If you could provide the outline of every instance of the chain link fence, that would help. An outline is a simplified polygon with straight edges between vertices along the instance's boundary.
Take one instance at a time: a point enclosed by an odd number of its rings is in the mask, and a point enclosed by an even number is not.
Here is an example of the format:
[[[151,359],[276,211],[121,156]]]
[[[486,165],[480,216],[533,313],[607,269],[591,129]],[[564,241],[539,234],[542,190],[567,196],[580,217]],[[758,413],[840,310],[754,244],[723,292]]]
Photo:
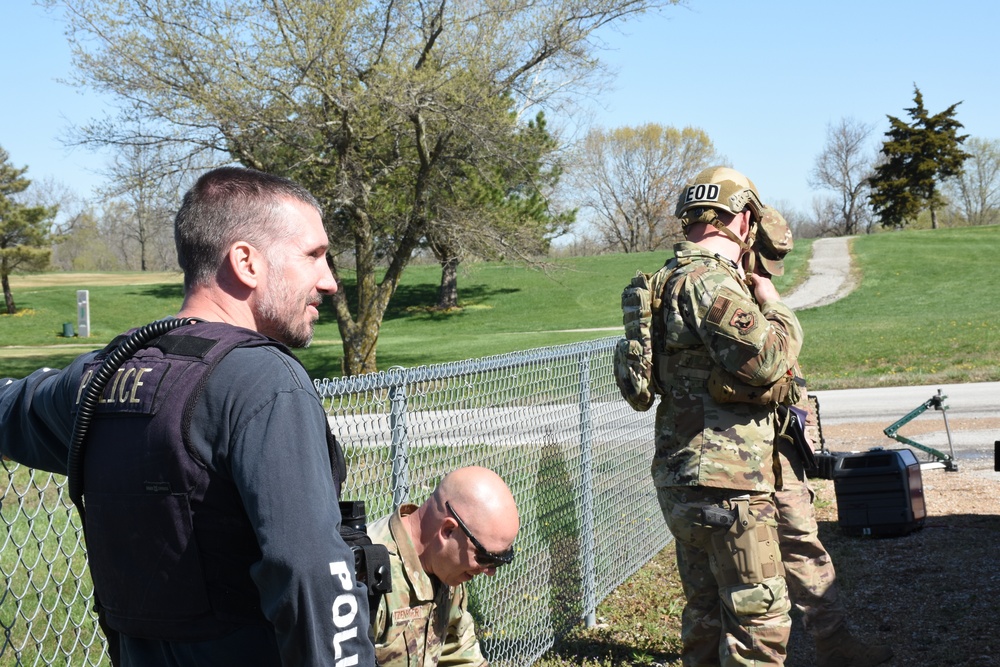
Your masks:
[[[598,603],[670,541],[649,476],[653,431],[652,412],[634,413],[619,396],[612,378],[611,360],[614,338],[465,361],[314,382],[347,456],[349,473],[344,497],[365,500],[370,522],[405,502],[422,503],[447,471],[473,464],[492,468],[507,481],[517,501],[522,524],[513,565],[499,569],[496,577],[480,577],[470,582],[472,604],[484,652],[495,666],[520,667],[534,663],[559,637],[582,620],[592,624]],[[103,640],[90,609],[92,592],[78,517],[69,502],[63,478],[7,463],[1,515],[6,532],[0,550],[0,575],[5,589],[0,600],[0,665],[106,665]]]

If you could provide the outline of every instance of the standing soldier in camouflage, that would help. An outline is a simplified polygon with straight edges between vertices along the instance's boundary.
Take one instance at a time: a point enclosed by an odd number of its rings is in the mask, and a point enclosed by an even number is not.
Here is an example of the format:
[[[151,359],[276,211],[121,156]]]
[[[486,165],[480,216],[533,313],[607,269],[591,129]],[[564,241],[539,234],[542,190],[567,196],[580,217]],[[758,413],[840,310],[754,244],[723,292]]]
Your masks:
[[[778,528],[782,559],[791,600],[803,616],[803,626],[815,638],[817,667],[873,667],[890,659],[894,654],[889,647],[865,643],[852,635],[847,624],[845,610],[839,598],[839,590],[831,557],[819,539],[814,504],[814,494],[808,483],[804,457],[790,440],[778,436],[775,448],[780,471],[775,500],[778,510]],[[785,220],[776,209],[766,207],[754,245],[755,263],[749,268],[767,277],[784,274],[783,257],[793,249],[792,233]],[[817,418],[804,388],[796,406],[807,413],[805,435],[810,449],[815,441]]]
[[[382,667],[431,667],[440,664],[475,667],[487,666],[475,634],[475,624],[467,608],[468,596],[464,584],[479,574],[494,575],[498,567],[512,562],[514,556],[513,543],[519,529],[518,511],[510,490],[500,477],[485,467],[465,467],[446,475],[431,496],[419,506],[407,504],[367,528],[373,543],[385,545],[389,551],[393,591],[384,596],[373,619],[376,659]]]
[[[789,603],[778,546],[773,469],[773,404],[795,398],[791,373],[802,342],[802,329],[767,277],[753,277],[751,293],[739,268],[742,257],[749,252],[763,206],[753,182],[732,168],[714,167],[703,171],[682,190],[676,211],[687,239],[675,245],[674,256],[661,271],[669,272],[652,324],[655,379],[663,394],[657,408],[652,474],[662,512],[676,543],[678,566],[687,602],[682,617],[682,661],[685,666],[783,665],[790,628]]]

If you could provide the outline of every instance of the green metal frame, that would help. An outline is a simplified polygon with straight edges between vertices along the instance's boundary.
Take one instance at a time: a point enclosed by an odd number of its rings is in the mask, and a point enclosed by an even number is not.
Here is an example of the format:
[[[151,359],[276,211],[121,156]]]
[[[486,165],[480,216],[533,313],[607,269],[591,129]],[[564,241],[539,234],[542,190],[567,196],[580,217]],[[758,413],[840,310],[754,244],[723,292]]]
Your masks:
[[[949,471],[958,471],[958,463],[954,457],[954,451],[947,416],[947,406],[943,403],[947,396],[942,395],[940,388],[937,394],[896,422],[884,429],[885,435],[898,441],[928,453],[944,464],[945,469]],[[905,437],[898,435],[899,428],[911,421],[930,408],[941,411],[943,416],[951,454],[947,455],[931,447],[923,445]]]

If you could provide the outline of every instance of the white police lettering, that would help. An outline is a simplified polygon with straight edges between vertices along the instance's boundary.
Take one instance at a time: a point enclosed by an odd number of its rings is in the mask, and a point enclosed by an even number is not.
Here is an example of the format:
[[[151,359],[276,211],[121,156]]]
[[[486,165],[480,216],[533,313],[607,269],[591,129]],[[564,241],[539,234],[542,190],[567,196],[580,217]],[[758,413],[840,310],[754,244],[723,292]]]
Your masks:
[[[357,626],[335,633],[333,641],[335,652],[335,658],[338,666],[341,665],[347,666],[357,664],[358,656],[354,655],[350,656],[344,656],[343,651],[342,644],[345,640],[357,638]]]
[[[152,368],[123,367],[118,369],[115,374],[114,379],[110,387],[104,391],[98,402],[102,404],[112,404],[141,403],[136,392],[145,384],[139,380],[144,375],[152,371]],[[81,395],[90,380],[88,375],[81,384],[77,399],[78,404]]]
[[[350,594],[345,594],[337,597],[332,608],[333,620],[336,627],[343,628],[351,624],[355,619],[358,609],[357,600],[355,596]]]
[[[94,374],[93,370],[89,370],[84,374],[79,387],[78,392],[76,398],[75,404],[79,405],[82,395],[86,389],[90,382]]]
[[[715,184],[698,184],[688,188],[685,200],[688,203],[698,201],[718,201],[720,190],[719,185]]]
[[[330,563],[330,574],[340,579],[341,586],[343,590],[353,590],[354,584],[352,573],[347,567],[346,563],[342,561]]]
[[[359,658],[357,654],[344,655],[342,643],[347,640],[357,638],[357,627],[352,625],[356,620],[358,609],[358,602],[354,594],[355,586],[352,572],[344,561],[329,562],[330,573],[339,583],[341,588],[349,593],[341,594],[335,599],[331,610],[333,623],[338,629],[349,628],[334,634],[333,645],[335,652],[335,667],[352,667],[359,664]]]

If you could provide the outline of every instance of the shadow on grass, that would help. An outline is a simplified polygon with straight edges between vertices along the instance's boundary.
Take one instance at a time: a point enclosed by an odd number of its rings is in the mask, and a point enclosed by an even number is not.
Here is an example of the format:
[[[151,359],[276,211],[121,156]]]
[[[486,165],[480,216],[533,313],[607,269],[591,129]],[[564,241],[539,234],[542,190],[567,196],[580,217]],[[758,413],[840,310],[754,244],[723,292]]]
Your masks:
[[[422,319],[431,321],[444,320],[457,314],[461,314],[461,308],[451,312],[434,310],[438,296],[438,286],[429,284],[399,285],[387,308],[382,322],[399,319]],[[522,290],[515,288],[490,289],[488,285],[476,285],[464,287],[460,284],[458,291],[459,302],[461,306],[475,305],[493,296],[516,293]],[[345,282],[342,289],[353,310],[357,301],[357,284]]]
[[[343,348],[339,343],[335,345],[315,345],[309,348],[292,350],[295,356],[299,358],[307,370],[311,378],[324,378],[341,377],[342,373]],[[387,351],[378,350],[378,367],[383,370],[398,366],[413,368],[426,365],[426,358],[424,349],[414,349],[409,352],[399,349]]]
[[[133,294],[150,297],[157,299],[178,302],[182,300],[184,295],[184,288],[182,284],[154,284],[146,286],[137,286],[136,290]]]
[[[681,657],[678,650],[663,650],[638,648],[635,644],[624,643],[609,637],[594,636],[566,637],[555,644],[554,648],[545,655],[546,660],[565,660],[572,664],[580,665],[586,660],[600,660],[616,666],[669,665],[675,662],[679,663]]]
[[[963,482],[964,490],[936,491],[937,478],[929,476],[922,480],[927,497],[928,515],[922,528],[904,535],[874,537],[844,535],[837,521],[829,517],[819,521],[819,537],[832,556],[843,603],[849,612],[852,625],[866,638],[892,647],[895,655],[892,665],[994,665],[989,641],[995,634],[983,628],[993,627],[1000,608],[1000,580],[996,575],[996,543],[993,536],[1000,534],[1000,515],[973,513],[977,508],[961,513],[946,513],[954,508],[938,507],[935,502],[947,502],[945,493],[958,493],[972,498],[974,481]],[[989,480],[984,485],[994,493],[996,483]],[[790,664],[810,664],[804,659]],[[938,475],[956,475],[942,470]]]
[[[584,613],[582,597],[583,593],[582,564],[580,557],[581,528],[579,523],[573,494],[566,493],[566,489],[574,489],[570,468],[575,460],[572,451],[565,451],[558,443],[550,443],[543,446],[539,458],[536,489],[536,501],[541,522],[542,538],[549,551],[549,580],[547,590],[549,598],[549,621],[556,638],[565,636],[578,622]]]

